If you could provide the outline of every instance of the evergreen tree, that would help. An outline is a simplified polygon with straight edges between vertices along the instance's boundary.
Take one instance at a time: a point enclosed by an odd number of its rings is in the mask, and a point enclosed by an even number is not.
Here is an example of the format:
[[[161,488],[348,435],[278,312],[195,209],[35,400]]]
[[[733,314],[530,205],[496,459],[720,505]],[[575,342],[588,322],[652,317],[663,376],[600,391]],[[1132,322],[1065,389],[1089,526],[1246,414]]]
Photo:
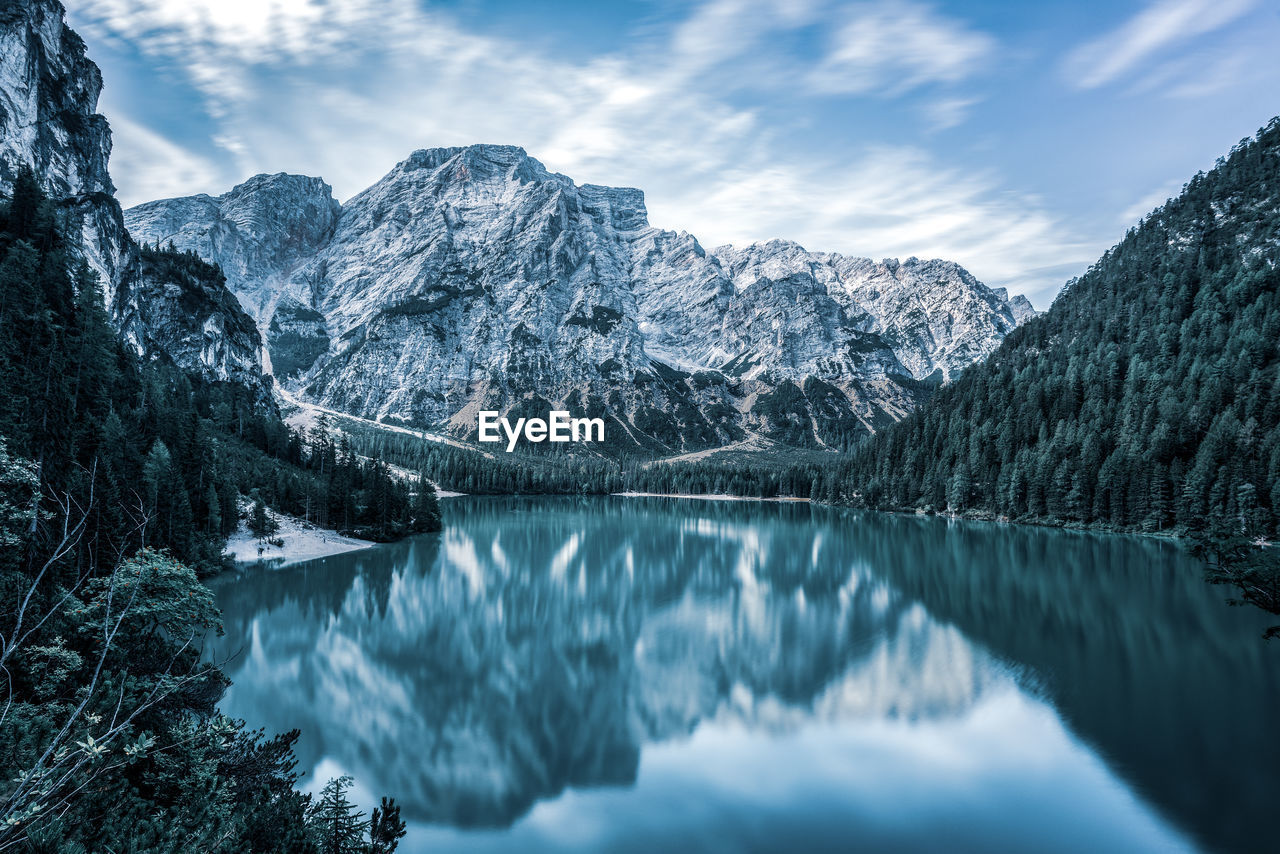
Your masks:
[[[320,854],[365,854],[364,837],[369,825],[355,805],[349,801],[346,793],[353,781],[349,776],[342,776],[328,781],[308,815],[308,823],[313,840]]]

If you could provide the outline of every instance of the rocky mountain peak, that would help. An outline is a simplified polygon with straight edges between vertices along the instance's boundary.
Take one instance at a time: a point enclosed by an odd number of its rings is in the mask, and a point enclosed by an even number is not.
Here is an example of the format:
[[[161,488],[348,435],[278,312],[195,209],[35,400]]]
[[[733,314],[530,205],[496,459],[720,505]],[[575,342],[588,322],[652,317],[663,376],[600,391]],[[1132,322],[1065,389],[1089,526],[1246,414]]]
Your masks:
[[[220,197],[156,201],[127,212],[130,228],[149,239],[165,237],[221,263],[235,292],[260,323],[276,375],[306,399],[363,416],[444,428],[467,436],[478,408],[522,411],[555,404],[612,418],[622,445],[656,454],[679,453],[740,440],[754,432],[804,445],[837,447],[906,413],[926,388],[912,380],[949,374],[990,351],[1015,323],[1008,304],[957,265],[940,261],[875,262],[810,251],[785,239],[708,253],[692,235],[652,228],[641,190],[575,183],[513,146],[475,145],[415,151],[381,179],[342,205],[325,238],[320,227],[312,240],[293,240],[288,194],[234,190]],[[265,230],[232,223],[228,211],[242,196],[268,199],[275,211],[260,218]]]
[[[447,188],[457,194],[491,196],[505,184],[556,183],[573,183],[564,176],[552,173],[518,146],[487,144],[475,144],[471,146],[419,149],[398,164],[374,186],[407,182],[414,186],[423,186],[427,176],[437,192],[445,192]]]
[[[1009,298],[1007,288],[997,288],[992,290],[1001,298],[1008,301],[1015,320],[1019,325],[1041,313],[1035,309],[1026,296],[1019,294]]]
[[[138,238],[166,246],[170,243],[209,259],[217,259],[233,292],[249,314],[260,321],[279,295],[279,284],[301,264],[311,259],[329,240],[343,210],[332,194],[331,187],[320,178],[284,173],[255,175],[218,197],[203,195],[150,202],[128,210],[125,223]]]
[[[65,228],[68,242],[98,275],[109,314],[121,337],[144,358],[166,358],[204,380],[241,382],[269,400],[258,354],[261,346],[255,330],[223,283],[186,277],[170,278],[161,265],[147,262],[127,232],[107,167],[112,144],[107,119],[95,112],[102,82],[98,67],[87,57],[85,43],[64,23],[65,9],[57,0],[11,0],[0,6],[0,192],[9,193],[20,168],[31,168],[45,193],[68,212]],[[201,207],[199,200],[188,200],[193,208]]]
[[[615,230],[621,232],[633,232],[649,228],[643,190],[632,188],[622,188],[588,184],[578,186],[578,192],[584,210],[587,214],[607,223]]]
[[[20,164],[31,167],[50,196],[61,198],[114,191],[106,168],[110,151],[110,132],[105,119],[95,111],[102,84],[100,69],[85,56],[85,44],[64,22],[65,8],[55,0],[40,2],[6,2],[0,12],[0,184],[7,193]]]

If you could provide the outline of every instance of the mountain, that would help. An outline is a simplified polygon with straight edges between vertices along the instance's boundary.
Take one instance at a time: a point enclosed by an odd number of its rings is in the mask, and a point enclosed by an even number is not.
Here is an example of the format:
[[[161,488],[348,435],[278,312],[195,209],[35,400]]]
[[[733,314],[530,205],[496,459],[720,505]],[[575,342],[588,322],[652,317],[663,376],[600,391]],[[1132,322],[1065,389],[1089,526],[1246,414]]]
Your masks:
[[[939,370],[944,381],[989,353],[1019,323],[1035,313],[1022,295],[1010,300],[1005,289],[988,289],[961,266],[950,261],[909,259],[903,263],[890,259],[877,263],[867,258],[852,258],[833,253],[809,253],[793,242],[777,240],[737,250],[727,246],[714,251],[739,292],[761,281],[778,281],[790,276],[802,276],[821,284],[821,289],[852,315],[862,315],[870,330],[881,336],[914,378],[922,379]]]
[[[192,375],[211,381],[231,381],[250,387],[262,401],[269,401],[269,378],[263,377],[258,331],[218,276],[195,275],[145,257],[127,231],[107,168],[111,145],[110,128],[95,106],[103,83],[97,66],[86,57],[84,41],[64,23],[65,8],[54,0],[7,3],[0,10],[0,194],[11,195],[19,171],[30,168],[44,193],[55,200],[65,216],[63,230],[79,256],[98,276],[105,306],[118,333],[141,357],[167,359]]]
[[[259,175],[223,194],[154,201],[126,211],[126,223],[135,236],[197,253],[224,268],[231,288],[260,325],[276,377],[305,400],[364,417],[473,435],[479,408],[540,415],[555,405],[607,419],[615,450],[666,455],[762,437],[804,447],[843,447],[908,413],[940,381],[991,351],[1026,311],[948,261],[881,262],[815,253],[782,241],[708,253],[693,236],[651,227],[640,190],[576,184],[512,146],[477,145],[417,151],[371,187],[340,206],[322,180],[287,174]]]
[[[1254,139],[1241,142],[1207,174],[1196,174],[1180,195],[1146,217],[1082,276],[1069,284],[1047,312],[1018,328],[985,360],[936,393],[930,402],[859,450],[843,471],[848,497],[879,507],[950,509],[1029,520],[1097,524],[1126,529],[1199,531],[1227,529],[1252,538],[1280,535],[1280,212],[1280,119],[1273,119]]]

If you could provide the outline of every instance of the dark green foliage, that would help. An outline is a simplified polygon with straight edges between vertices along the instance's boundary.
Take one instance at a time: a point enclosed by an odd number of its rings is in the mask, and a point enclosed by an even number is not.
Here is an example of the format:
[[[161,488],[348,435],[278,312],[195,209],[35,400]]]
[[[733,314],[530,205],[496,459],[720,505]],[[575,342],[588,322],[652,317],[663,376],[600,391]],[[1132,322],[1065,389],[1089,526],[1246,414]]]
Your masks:
[[[1280,242],[1280,121],[1273,121],[1255,140],[1243,142],[1208,175],[1197,175],[1178,198],[1151,214],[1077,281],[1070,283],[1048,312],[1014,331],[985,363],[971,367],[911,416],[865,445],[844,468],[845,495],[876,507],[945,509],[1021,519],[1155,531],[1208,529],[1217,520],[1230,520],[1239,532],[1256,537],[1280,534],[1276,486],[1280,481]]]
[[[200,657],[204,636],[220,629],[212,596],[195,574],[220,567],[224,537],[238,522],[237,497],[260,485],[268,501],[329,485],[323,465],[273,413],[261,411],[249,389],[199,383],[166,363],[140,364],[109,327],[95,278],[84,265],[70,266],[59,234],[57,213],[26,172],[17,178],[13,199],[0,212],[0,673],[0,848],[37,851],[315,852],[307,816],[309,797],[294,791],[293,733],[268,740],[215,713],[226,680],[216,666]],[[355,494],[406,492],[378,510],[385,527],[431,517],[431,501],[423,496],[412,507],[403,484],[388,489],[385,467],[356,479]],[[221,272],[188,254],[146,248],[143,254],[150,275],[216,284]],[[394,849],[396,820],[380,812],[383,852]]]
[[[1231,585],[1241,592],[1240,600],[1231,600],[1231,604],[1252,604],[1272,614],[1280,615],[1280,548],[1258,548],[1255,542],[1240,533],[1236,525],[1214,527],[1194,535],[1192,552],[1204,560],[1207,566],[1207,577],[1211,583]],[[1263,635],[1268,638],[1280,637],[1280,624],[1269,628]]]
[[[805,497],[825,495],[826,485],[831,479],[830,453],[815,453],[804,463],[793,461],[796,454],[791,448],[770,460],[761,454],[749,460],[655,463],[564,455],[485,454],[402,433],[393,433],[345,419],[341,424],[343,439],[355,453],[387,461],[403,468],[424,472],[443,488],[469,494],[609,494],[627,491],[686,494],[727,494],[752,497]]]
[[[804,394],[796,384],[788,380],[782,382],[773,390],[758,397],[750,412],[763,420],[766,434],[775,437],[785,444],[797,447],[814,447],[816,443],[807,402]]]
[[[348,775],[329,780],[308,815],[308,824],[312,838],[320,854],[364,854],[363,840],[368,824],[356,807],[345,795],[353,781]]]
[[[254,537],[261,539],[265,539],[275,534],[279,529],[279,523],[269,512],[256,489],[251,495],[251,505],[247,527]]]
[[[1068,285],[1048,312],[1014,331],[988,359],[937,391],[931,402],[863,446],[842,469],[843,497],[874,507],[942,510],[1033,521],[1159,532],[1198,533],[1229,530],[1244,543],[1280,536],[1280,215],[1280,119],[1275,119],[1252,140],[1244,140],[1208,174],[1197,174],[1179,197],[1149,215],[1079,279]],[[1247,586],[1273,570],[1275,557],[1268,551],[1253,557],[1215,561],[1215,578]],[[1256,602],[1273,594],[1259,592],[1245,597]]]
[[[192,250],[177,250],[171,241],[167,247],[152,246],[144,242],[139,247],[140,256],[145,274],[148,278],[160,281],[173,282],[185,281],[203,288],[216,287],[226,282],[221,269],[216,265],[203,260]],[[198,288],[189,287],[181,289],[184,297],[192,302],[180,304],[182,308],[193,314],[201,308],[200,303],[195,302]]]
[[[368,848],[368,854],[390,854],[396,850],[399,841],[406,833],[406,825],[400,818],[400,809],[391,798],[382,797],[380,807],[374,809],[371,817],[369,829],[370,844]]]
[[[384,797],[368,821],[346,794],[353,781],[347,775],[329,781],[307,814],[307,830],[318,854],[392,854],[407,831],[405,824],[400,818],[400,809],[392,799]]]
[[[275,490],[262,490],[271,505],[317,524],[357,536],[378,541],[394,540],[409,534],[441,530],[441,524],[432,489],[429,500],[423,493],[423,478],[394,472],[377,455],[357,456],[346,434],[335,435],[327,418],[322,416],[304,439],[298,437],[297,463],[281,470],[281,476],[274,478]]]

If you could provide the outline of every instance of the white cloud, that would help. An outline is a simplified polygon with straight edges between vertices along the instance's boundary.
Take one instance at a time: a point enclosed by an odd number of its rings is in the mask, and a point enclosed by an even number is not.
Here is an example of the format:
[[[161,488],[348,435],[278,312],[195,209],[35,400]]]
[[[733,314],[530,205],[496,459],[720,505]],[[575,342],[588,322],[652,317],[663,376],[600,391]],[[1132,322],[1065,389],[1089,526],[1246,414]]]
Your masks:
[[[218,192],[255,172],[289,171],[323,176],[343,200],[372,183],[416,148],[485,142],[520,144],[549,167],[582,181],[644,188],[655,225],[689,230],[709,245],[786,237],[818,249],[856,254],[937,256],[955,259],[995,285],[1012,281],[1023,270],[1090,260],[1035,199],[1001,189],[997,176],[964,174],[915,149],[870,149],[853,142],[840,160],[797,150],[755,110],[732,105],[709,76],[714,69],[751,67],[772,32],[815,26],[834,12],[823,3],[774,0],[716,0],[701,7],[663,42],[638,55],[612,55],[581,62],[546,56],[515,42],[468,32],[449,17],[405,0],[356,0],[343,4],[304,0],[85,0],[75,12],[76,23],[89,37],[120,39],[165,66],[187,72],[219,128],[213,139],[239,173],[217,177],[204,161],[176,150],[157,155],[155,138],[122,132],[112,171],[126,201],[193,192]],[[790,67],[792,83],[820,86],[824,91],[899,93],[905,88],[954,85],[978,68],[993,46],[990,39],[920,5],[889,1],[840,9],[832,51],[808,67]],[[940,126],[962,119],[968,99],[942,93],[935,97],[931,122]]]
[[[833,42],[832,50],[810,75],[811,82],[820,90],[833,93],[863,93],[886,90],[896,94],[930,83],[956,83],[968,77],[994,52],[995,42],[990,36],[970,29],[961,23],[941,16],[928,7],[904,2],[859,4],[848,9]]]
[[[978,99],[970,97],[948,97],[926,103],[923,108],[923,113],[933,130],[943,130],[958,126],[967,119],[970,108],[978,103]]]
[[[110,167],[114,180],[121,183],[117,194],[122,204],[127,206],[158,198],[185,195],[207,190],[220,174],[213,164],[141,125],[117,115],[111,121],[113,148]],[[123,175],[128,179],[120,182]]]
[[[1250,71],[1250,64],[1256,59],[1239,53],[1233,53],[1212,60],[1199,63],[1194,73],[1184,74],[1182,78],[1168,89],[1168,96],[1174,98],[1195,98],[1210,97],[1235,88]]]
[[[791,165],[731,170],[695,197],[649,204],[655,220],[666,221],[679,212],[682,225],[711,244],[751,242],[784,235],[813,249],[901,257],[940,257],[956,260],[992,285],[1010,285],[1020,292],[1062,284],[1058,269],[1065,262],[1085,266],[1097,249],[1062,236],[1060,226],[1031,199],[995,192],[993,177],[944,168],[921,150],[878,147],[840,164],[815,164],[807,169]],[[1044,275],[1027,273],[1045,267]]]
[[[1255,4],[1257,0],[1157,0],[1113,31],[1077,48],[1068,55],[1064,64],[1064,72],[1078,88],[1096,88],[1125,76],[1164,50],[1219,29],[1247,13]]]

